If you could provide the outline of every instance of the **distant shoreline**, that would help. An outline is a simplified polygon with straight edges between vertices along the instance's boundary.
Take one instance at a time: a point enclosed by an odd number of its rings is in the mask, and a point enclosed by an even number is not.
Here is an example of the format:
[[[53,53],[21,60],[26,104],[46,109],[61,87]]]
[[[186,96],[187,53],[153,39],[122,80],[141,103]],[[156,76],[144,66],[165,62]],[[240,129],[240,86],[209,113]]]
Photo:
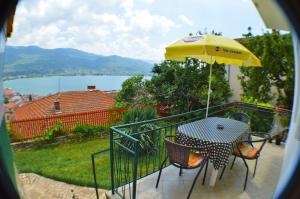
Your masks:
[[[71,75],[65,75],[63,76],[53,75],[43,76],[31,78],[27,77],[19,78],[12,80],[3,81],[3,88],[10,88],[19,93],[23,95],[30,94],[35,94],[39,96],[45,96],[59,92],[72,91],[82,91],[87,90],[87,85],[94,85],[97,89],[105,91],[114,90],[120,90],[124,81],[133,76],[123,75]],[[151,76],[143,76],[147,79],[151,79]]]
[[[40,75],[24,76],[10,77],[6,77],[2,78],[2,81],[7,81],[21,79],[39,78],[48,77],[53,77],[60,76],[64,77],[73,76],[131,76],[142,75],[147,76],[151,76],[154,74],[50,74],[46,75]]]

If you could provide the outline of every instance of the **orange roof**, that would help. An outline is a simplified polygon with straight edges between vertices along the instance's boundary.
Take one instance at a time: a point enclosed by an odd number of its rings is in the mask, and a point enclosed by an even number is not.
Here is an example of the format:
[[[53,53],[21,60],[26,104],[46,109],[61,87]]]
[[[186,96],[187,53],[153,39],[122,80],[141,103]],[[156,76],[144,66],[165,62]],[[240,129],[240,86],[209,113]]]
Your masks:
[[[15,120],[19,120],[41,118],[47,116],[60,115],[71,114],[75,113],[95,111],[100,110],[107,109],[116,103],[115,102],[114,99],[102,91],[98,90],[91,91],[74,91],[59,93],[52,95],[46,96],[26,104],[21,107],[17,108],[13,111],[15,118]],[[61,113],[56,113],[54,106],[54,101],[59,101],[60,105]]]

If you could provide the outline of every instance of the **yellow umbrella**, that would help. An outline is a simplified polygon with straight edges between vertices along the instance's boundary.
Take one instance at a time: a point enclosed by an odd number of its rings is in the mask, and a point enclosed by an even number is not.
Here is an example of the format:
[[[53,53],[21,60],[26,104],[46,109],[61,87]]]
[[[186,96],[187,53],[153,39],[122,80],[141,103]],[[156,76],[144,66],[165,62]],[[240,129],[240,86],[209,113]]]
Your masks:
[[[207,104],[206,115],[207,118],[210,97],[211,87],[211,82],[212,64],[216,62],[219,64],[231,64],[239,66],[261,66],[260,60],[250,51],[245,47],[235,40],[221,36],[213,35],[201,35],[197,36],[189,36],[179,40],[172,44],[166,47],[165,59],[168,60],[181,61],[185,61],[187,57],[197,58],[209,64],[210,64],[210,69],[209,84]]]

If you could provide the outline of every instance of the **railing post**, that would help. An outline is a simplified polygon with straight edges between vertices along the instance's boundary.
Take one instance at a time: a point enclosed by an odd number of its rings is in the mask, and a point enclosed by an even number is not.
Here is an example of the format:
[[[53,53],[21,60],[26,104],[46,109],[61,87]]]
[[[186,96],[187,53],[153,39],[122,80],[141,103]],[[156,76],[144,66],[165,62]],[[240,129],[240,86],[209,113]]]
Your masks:
[[[116,193],[115,192],[114,181],[114,155],[113,140],[113,131],[114,130],[110,129],[110,161],[111,177],[111,182],[112,194]]]
[[[138,156],[138,142],[140,141],[135,141],[134,148],[134,160],[133,175],[133,197],[131,198],[136,199],[136,188],[137,182],[136,184],[137,180],[137,172]]]
[[[94,154],[91,155],[92,161],[92,169],[93,171],[94,185],[96,193],[96,198],[99,199],[98,187],[96,178],[95,163],[94,158]]]

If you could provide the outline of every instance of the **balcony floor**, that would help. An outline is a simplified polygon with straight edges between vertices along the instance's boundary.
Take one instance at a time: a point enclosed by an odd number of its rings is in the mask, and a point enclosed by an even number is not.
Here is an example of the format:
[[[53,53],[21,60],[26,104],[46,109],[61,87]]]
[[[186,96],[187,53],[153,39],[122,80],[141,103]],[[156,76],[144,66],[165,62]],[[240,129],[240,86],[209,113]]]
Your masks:
[[[232,170],[227,166],[222,180],[217,179],[215,187],[209,187],[209,182],[212,169],[212,165],[210,163],[205,185],[202,185],[203,173],[203,170],[196,183],[190,199],[196,199],[207,198],[211,199],[220,198],[224,199],[241,198],[245,199],[252,198],[271,198],[274,192],[280,173],[284,151],[284,144],[279,146],[274,144],[267,143],[261,154],[258,162],[256,175],[255,178],[252,177],[255,161],[247,161],[249,168],[249,174],[247,187],[246,191],[243,191],[243,186],[245,178],[246,168],[241,159],[237,158],[234,166]],[[158,174],[157,172],[138,181],[137,190],[137,198],[140,199],[181,199],[186,198],[190,187],[191,187],[192,181],[198,170],[183,170],[182,176],[179,176],[179,169],[172,166],[163,169],[160,183],[158,189],[154,189]],[[229,163],[230,165],[233,159],[231,156]],[[219,171],[220,176],[221,171]]]

